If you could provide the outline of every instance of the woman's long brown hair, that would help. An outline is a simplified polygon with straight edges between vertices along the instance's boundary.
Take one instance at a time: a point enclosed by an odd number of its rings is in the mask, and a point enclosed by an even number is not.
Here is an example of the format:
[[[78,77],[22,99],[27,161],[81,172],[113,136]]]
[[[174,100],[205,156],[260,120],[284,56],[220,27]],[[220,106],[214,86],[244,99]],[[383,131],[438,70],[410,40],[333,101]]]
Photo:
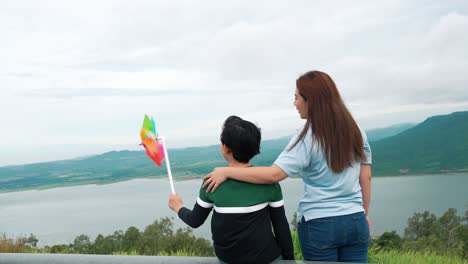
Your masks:
[[[318,71],[311,71],[306,73],[297,79],[296,84],[298,90],[300,94],[305,100],[308,108],[307,121],[300,135],[290,149],[294,148],[306,135],[309,127],[312,127],[312,136],[322,149],[329,167],[336,173],[342,172],[345,168],[349,167],[355,162],[359,162],[364,160],[365,156],[363,148],[363,139],[360,130],[351,114],[348,110],[343,102],[334,82],[328,74]]]

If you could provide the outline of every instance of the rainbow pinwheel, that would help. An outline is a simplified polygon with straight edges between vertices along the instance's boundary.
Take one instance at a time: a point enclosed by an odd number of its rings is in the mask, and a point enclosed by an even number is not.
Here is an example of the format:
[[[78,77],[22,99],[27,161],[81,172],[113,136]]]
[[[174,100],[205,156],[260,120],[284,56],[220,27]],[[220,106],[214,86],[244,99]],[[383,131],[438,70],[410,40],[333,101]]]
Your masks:
[[[171,169],[170,165],[169,158],[167,151],[165,139],[157,134],[156,130],[156,126],[153,118],[145,115],[142,127],[140,133],[142,143],[140,145],[144,145],[147,156],[152,160],[160,167],[162,166],[162,161],[165,157],[166,161],[166,166],[170,183],[172,193],[175,193],[174,183],[173,182]],[[159,142],[162,141],[162,144]]]
[[[150,119],[146,114],[145,116],[142,127],[140,132],[140,136],[142,141],[141,145],[145,146],[146,153],[151,160],[153,160],[160,168],[162,165],[162,161],[164,158],[164,150],[162,145],[158,141],[154,119],[151,117]]]

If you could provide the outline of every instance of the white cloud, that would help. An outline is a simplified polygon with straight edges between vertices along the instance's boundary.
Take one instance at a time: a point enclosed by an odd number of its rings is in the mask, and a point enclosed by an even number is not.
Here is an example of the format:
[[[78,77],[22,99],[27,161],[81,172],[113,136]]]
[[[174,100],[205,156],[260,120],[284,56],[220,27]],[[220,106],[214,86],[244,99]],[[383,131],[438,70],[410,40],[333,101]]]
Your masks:
[[[0,165],[45,160],[84,154],[135,145],[142,116],[146,112],[155,115],[159,126],[173,146],[193,146],[217,143],[220,126],[226,117],[233,114],[252,120],[261,127],[265,139],[291,134],[301,123],[292,105],[295,80],[300,74],[312,69],[323,69],[334,78],[346,102],[357,118],[366,128],[420,120],[429,115],[467,109],[468,53],[468,5],[462,1],[297,1],[234,1],[230,2],[208,1],[80,1],[76,2],[24,0],[4,3],[0,12],[0,58],[0,120],[4,128],[0,133]]]
[[[436,54],[447,56],[449,54],[457,57],[461,56],[466,59],[468,58],[466,53],[458,53],[460,51],[468,46],[468,15],[461,15],[456,12],[452,12],[441,17],[437,23],[432,27],[428,35],[429,49]]]

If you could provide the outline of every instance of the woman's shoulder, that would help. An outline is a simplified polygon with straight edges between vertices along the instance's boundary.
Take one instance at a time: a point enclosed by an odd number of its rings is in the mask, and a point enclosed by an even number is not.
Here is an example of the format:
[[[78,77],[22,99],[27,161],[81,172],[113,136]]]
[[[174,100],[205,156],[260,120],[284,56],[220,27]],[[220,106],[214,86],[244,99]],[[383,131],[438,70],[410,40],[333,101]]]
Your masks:
[[[301,134],[304,129],[304,125],[296,129],[291,138],[290,142],[294,142],[299,138]],[[301,141],[312,140],[312,128],[310,125],[307,130],[307,132],[305,136],[301,139]]]
[[[357,125],[359,129],[364,142],[367,142],[368,141],[366,132],[358,123]]]

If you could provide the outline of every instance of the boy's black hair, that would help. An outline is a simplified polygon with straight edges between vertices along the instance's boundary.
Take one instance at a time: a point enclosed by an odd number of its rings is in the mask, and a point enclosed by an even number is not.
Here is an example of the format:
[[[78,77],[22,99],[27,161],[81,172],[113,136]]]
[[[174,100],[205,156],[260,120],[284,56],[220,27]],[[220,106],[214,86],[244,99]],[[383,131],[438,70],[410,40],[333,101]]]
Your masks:
[[[252,158],[260,152],[260,148],[261,134],[260,130],[257,126],[250,122],[242,119],[236,116],[231,116],[226,119],[224,123],[222,132],[220,136],[221,143],[225,145],[232,151],[234,159],[240,162],[245,163],[249,162]]]

